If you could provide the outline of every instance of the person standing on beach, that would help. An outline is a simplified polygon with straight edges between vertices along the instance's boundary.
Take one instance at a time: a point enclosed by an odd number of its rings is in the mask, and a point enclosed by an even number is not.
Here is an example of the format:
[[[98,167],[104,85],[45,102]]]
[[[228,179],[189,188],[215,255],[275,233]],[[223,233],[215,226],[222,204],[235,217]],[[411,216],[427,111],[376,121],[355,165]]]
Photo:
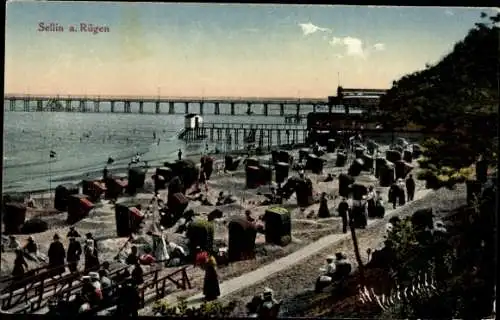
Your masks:
[[[25,259],[24,260],[24,255],[21,249],[16,249],[15,251],[16,257],[14,263],[14,267],[11,275],[18,279],[22,278],[24,276],[25,270],[26,269],[28,269],[28,265]]]
[[[68,266],[70,272],[76,272],[77,270],[79,260],[82,253],[82,248],[80,242],[76,241],[77,240],[73,237],[69,238],[70,242],[67,251],[67,261],[69,265]]]
[[[413,201],[414,198],[415,188],[416,185],[414,180],[411,174],[410,174],[406,180],[406,184],[407,198],[408,202],[411,201]]]
[[[53,241],[50,246],[48,251],[49,265],[51,269],[54,269],[54,275],[60,275],[65,272],[65,268],[64,263],[65,265],[66,252],[63,245],[60,241],[60,238],[58,234],[54,234]]]
[[[182,152],[180,148],[178,151],[178,160],[180,161],[182,158]]]
[[[342,219],[342,229],[343,233],[347,233],[348,218],[349,210],[349,205],[346,200],[345,196],[339,204],[338,209],[339,215]]]
[[[97,254],[97,250],[95,249],[94,242],[93,240],[87,239],[84,247],[85,267],[85,272],[87,272],[100,266],[99,260]]]
[[[328,203],[325,192],[324,192],[321,194],[320,205],[318,212],[318,217],[321,218],[326,218],[330,217],[330,213],[328,207]]]
[[[203,288],[203,292],[206,301],[212,301],[217,299],[220,295],[220,289],[218,275],[216,269],[216,261],[214,257],[209,255],[202,266],[205,271],[204,284]]]

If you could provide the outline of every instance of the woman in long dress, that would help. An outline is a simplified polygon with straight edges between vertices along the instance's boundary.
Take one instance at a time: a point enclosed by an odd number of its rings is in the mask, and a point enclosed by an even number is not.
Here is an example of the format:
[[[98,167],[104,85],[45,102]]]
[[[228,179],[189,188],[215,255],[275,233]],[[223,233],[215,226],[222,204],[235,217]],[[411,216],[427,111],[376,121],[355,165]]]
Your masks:
[[[205,270],[205,274],[203,292],[206,301],[212,301],[217,299],[220,295],[220,290],[218,276],[216,269],[216,261],[213,256],[209,256],[204,265],[203,266]]]

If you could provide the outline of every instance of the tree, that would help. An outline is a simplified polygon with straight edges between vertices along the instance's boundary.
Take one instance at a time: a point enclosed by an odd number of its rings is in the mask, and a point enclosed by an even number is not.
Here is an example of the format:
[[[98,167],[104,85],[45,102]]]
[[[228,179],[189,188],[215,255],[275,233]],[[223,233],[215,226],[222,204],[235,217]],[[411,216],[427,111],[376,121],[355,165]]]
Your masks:
[[[497,25],[500,20],[500,14],[475,24],[463,40],[454,45],[454,49],[437,64],[403,77],[394,83],[392,87],[381,99],[379,109],[384,114],[387,127],[400,127],[415,124],[438,134],[436,139],[429,139],[423,144],[425,157],[419,161],[425,170],[418,175],[428,181],[429,186],[437,188],[444,186],[452,187],[456,183],[473,177],[469,169],[480,157],[491,164],[496,163],[498,143],[497,134],[498,127],[499,75],[500,64],[499,43],[500,30]],[[488,15],[482,14],[481,19],[486,19]]]

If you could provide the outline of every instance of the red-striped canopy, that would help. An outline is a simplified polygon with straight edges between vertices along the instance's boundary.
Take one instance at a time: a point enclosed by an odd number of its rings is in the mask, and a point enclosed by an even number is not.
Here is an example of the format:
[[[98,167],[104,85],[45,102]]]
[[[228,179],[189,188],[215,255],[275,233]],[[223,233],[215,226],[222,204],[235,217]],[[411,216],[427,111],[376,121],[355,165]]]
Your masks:
[[[94,204],[92,202],[85,198],[81,198],[80,201],[84,207],[85,208],[89,210],[93,208],[94,208]]]

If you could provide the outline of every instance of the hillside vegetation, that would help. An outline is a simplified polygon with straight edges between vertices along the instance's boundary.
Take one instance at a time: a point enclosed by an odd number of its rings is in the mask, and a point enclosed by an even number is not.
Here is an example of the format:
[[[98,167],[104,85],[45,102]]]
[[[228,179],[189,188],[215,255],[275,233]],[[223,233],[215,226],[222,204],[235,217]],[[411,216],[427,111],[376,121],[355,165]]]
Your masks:
[[[386,126],[391,127],[413,124],[425,127],[428,130],[438,130],[444,133],[439,138],[428,141],[423,145],[426,158],[421,160],[423,166],[429,168],[420,178],[426,179],[438,177],[451,186],[457,181],[471,178],[466,174],[462,174],[481,157],[492,165],[496,164],[498,141],[499,74],[500,56],[499,44],[500,32],[498,25],[500,21],[500,14],[489,17],[483,13],[481,23],[476,23],[463,40],[455,44],[453,50],[433,66],[428,65],[426,69],[409,74],[394,82],[392,88],[381,98],[379,110],[384,116]],[[443,184],[435,184],[438,188]],[[451,179],[451,183],[447,183]]]

